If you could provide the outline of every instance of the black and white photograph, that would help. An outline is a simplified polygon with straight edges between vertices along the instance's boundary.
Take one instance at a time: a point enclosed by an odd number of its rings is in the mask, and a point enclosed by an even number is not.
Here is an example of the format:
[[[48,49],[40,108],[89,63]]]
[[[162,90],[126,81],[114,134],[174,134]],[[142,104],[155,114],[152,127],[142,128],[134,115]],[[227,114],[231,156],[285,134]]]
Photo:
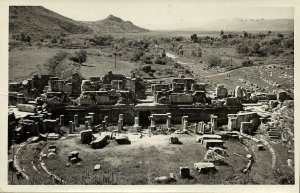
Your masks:
[[[9,187],[31,187],[34,192],[36,185],[55,185],[62,188],[66,185],[129,185],[153,185],[150,187],[191,187],[181,185],[199,185],[193,191],[200,191],[202,185],[226,185],[238,192],[234,185],[270,185],[294,188],[299,184],[294,125],[295,74],[294,63],[294,19],[296,10],[292,4],[258,4],[233,0],[225,1],[181,1],[177,0],[147,1],[120,0],[80,1],[31,1],[27,3],[7,1],[7,36],[0,39],[7,41],[6,50],[1,49],[1,54],[7,54],[6,71],[1,78],[7,86],[1,92],[1,100],[6,100],[1,117],[2,130],[6,133],[3,147],[5,159],[1,164],[8,166],[1,171],[5,174],[4,183]]]

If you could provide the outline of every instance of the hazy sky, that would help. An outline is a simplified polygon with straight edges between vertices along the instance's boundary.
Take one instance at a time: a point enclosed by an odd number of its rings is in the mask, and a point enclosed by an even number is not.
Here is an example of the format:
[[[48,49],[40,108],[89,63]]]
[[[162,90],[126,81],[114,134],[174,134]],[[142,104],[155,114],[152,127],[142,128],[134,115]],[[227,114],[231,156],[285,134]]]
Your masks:
[[[267,19],[294,18],[294,11],[292,7],[266,7],[266,4],[262,4],[258,7],[257,1],[251,0],[247,1],[241,0],[222,0],[224,1],[216,0],[196,0],[171,0],[147,0],[105,0],[73,1],[66,0],[62,1],[48,1],[48,3],[45,7],[58,13],[75,20],[88,21],[93,21],[103,19],[110,14],[117,16],[125,20],[129,20],[138,26],[154,30],[165,29],[173,29],[195,27],[202,25],[211,21],[223,18],[263,18]]]

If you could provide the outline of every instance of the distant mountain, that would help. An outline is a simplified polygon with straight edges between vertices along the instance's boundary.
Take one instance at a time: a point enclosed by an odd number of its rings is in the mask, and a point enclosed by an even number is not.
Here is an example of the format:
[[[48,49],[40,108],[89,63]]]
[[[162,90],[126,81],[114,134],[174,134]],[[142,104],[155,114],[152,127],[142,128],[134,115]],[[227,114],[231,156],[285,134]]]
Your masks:
[[[92,29],[82,24],[81,22],[72,20],[73,19],[68,18],[49,10],[41,6],[9,6],[9,32],[13,34],[14,33],[18,33],[23,32],[27,34],[36,34],[47,35],[45,34],[57,35],[62,33],[71,34],[88,33],[92,33]]]
[[[85,24],[96,32],[101,33],[113,33],[111,32],[120,33],[131,33],[146,32],[150,30],[139,27],[135,25],[130,21],[125,21],[120,18],[117,17],[112,15],[109,15],[109,16],[102,20],[96,21],[90,21],[82,22]]]
[[[216,30],[237,31],[270,31],[268,30],[275,31],[293,31],[294,29],[294,20],[292,19],[246,19],[236,18],[234,19],[221,19],[207,24],[201,27],[202,30]]]

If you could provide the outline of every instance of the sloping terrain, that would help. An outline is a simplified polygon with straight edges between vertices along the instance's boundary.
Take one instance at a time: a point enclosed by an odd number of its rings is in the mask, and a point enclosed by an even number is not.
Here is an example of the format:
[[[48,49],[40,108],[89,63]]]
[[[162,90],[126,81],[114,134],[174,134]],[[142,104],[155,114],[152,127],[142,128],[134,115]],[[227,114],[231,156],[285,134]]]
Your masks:
[[[82,22],[84,23],[91,28],[96,32],[103,33],[109,33],[113,32],[118,33],[132,33],[145,32],[149,31],[149,30],[139,27],[135,25],[130,21],[125,21],[120,18],[117,17],[112,15],[109,15],[108,17],[102,20],[96,21],[92,21]]]
[[[32,34],[57,35],[63,33],[67,34],[90,33],[93,31],[90,28],[77,21],[68,18],[58,14],[45,8],[41,6],[9,6],[9,31],[11,34],[18,33],[22,32],[28,34]]]

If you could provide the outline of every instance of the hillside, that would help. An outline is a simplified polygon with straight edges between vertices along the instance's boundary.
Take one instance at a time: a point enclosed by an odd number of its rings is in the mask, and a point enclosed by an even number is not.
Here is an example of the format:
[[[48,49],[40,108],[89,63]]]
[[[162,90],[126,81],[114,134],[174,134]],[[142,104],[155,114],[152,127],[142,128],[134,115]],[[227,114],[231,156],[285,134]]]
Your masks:
[[[223,19],[219,20],[209,23],[203,27],[201,28],[208,30],[218,30],[237,31],[269,31],[267,30],[276,31],[293,31],[294,29],[294,20],[292,19],[246,19],[236,18],[234,19]]]
[[[73,20],[58,14],[45,8],[41,6],[9,6],[9,31],[11,34],[23,32],[27,34],[44,35],[49,35],[47,34],[56,35],[63,33],[70,34],[86,33],[90,33],[93,31],[86,26],[82,25],[82,23]]]
[[[112,15],[109,15],[108,17],[102,20],[96,21],[90,21],[82,22],[85,24],[96,32],[101,33],[112,33],[110,32],[119,33],[131,33],[146,32],[150,30],[139,27],[135,25],[130,21],[125,21],[120,18],[117,17]]]

